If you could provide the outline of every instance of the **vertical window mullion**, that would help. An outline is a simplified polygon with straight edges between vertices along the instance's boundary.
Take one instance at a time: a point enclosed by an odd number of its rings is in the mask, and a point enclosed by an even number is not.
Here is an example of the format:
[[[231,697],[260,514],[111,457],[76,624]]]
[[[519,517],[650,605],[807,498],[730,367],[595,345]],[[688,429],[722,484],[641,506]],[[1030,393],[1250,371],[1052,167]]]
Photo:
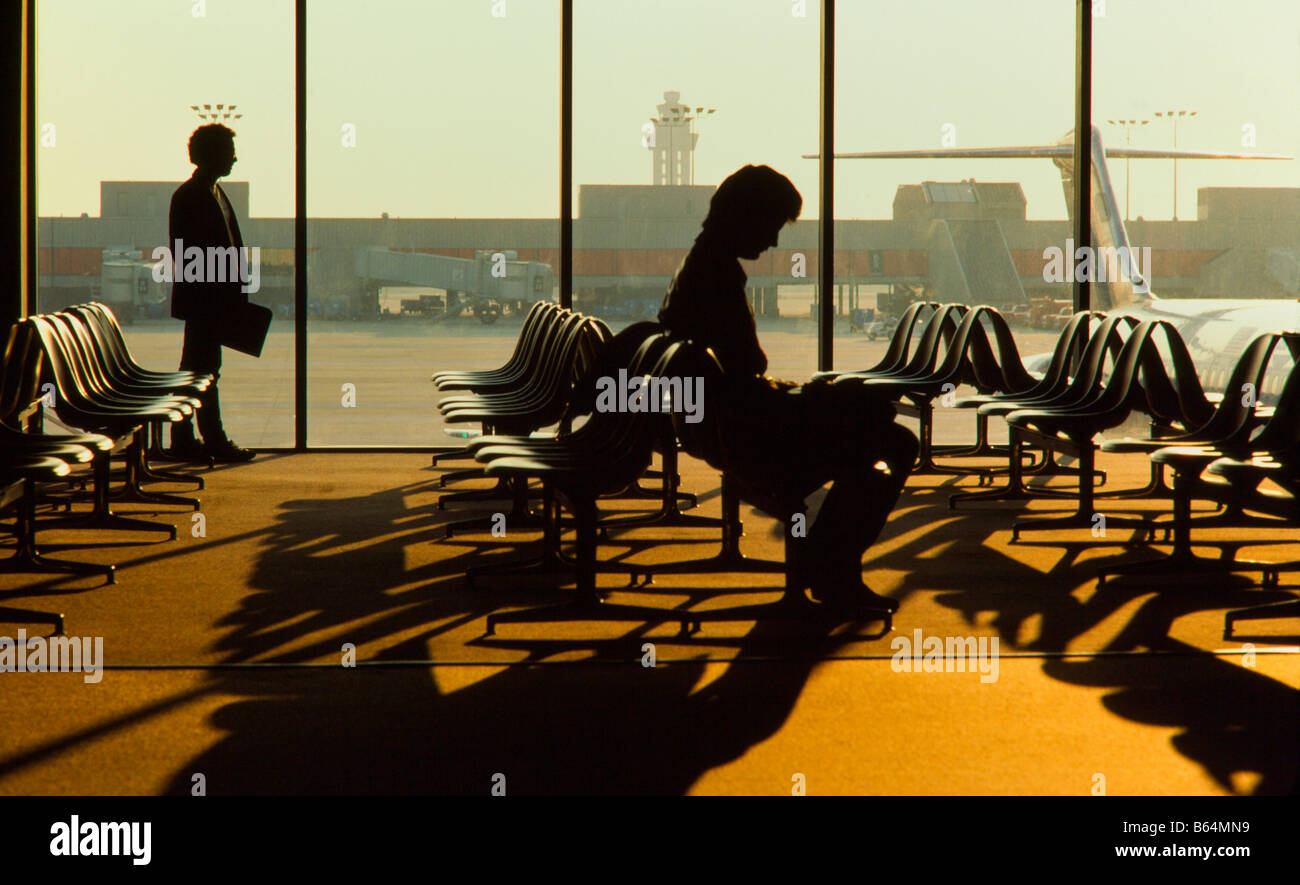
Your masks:
[[[308,320],[307,257],[306,94],[307,87],[306,66],[306,0],[295,0],[295,154],[294,281],[295,321],[294,343],[295,371],[294,405],[295,415],[295,450],[304,451],[308,445],[307,418],[307,324]]]
[[[1073,199],[1074,204],[1073,235],[1076,246],[1091,247],[1091,212],[1090,191],[1092,174],[1091,165],[1091,89],[1092,33],[1091,0],[1076,0],[1075,109],[1074,164]],[[1090,289],[1088,281],[1078,281],[1077,276],[1073,284],[1074,311],[1090,310]]]
[[[573,112],[573,0],[561,0],[560,169],[560,213],[559,260],[560,264],[559,301],[562,307],[572,308],[573,260]]]
[[[821,7],[819,147],[819,270],[818,370],[825,371],[833,369],[834,271],[833,143],[834,139],[834,22],[835,0],[822,0]]]

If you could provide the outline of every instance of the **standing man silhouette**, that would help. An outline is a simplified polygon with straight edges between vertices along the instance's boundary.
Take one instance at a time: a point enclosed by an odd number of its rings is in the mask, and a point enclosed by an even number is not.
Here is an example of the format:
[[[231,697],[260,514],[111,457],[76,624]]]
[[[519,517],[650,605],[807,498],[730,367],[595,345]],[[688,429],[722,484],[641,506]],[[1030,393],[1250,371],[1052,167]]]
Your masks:
[[[200,444],[189,419],[172,425],[172,457],[182,460],[250,461],[256,453],[238,446],[226,435],[222,425],[217,380],[222,361],[221,340],[237,309],[248,301],[239,273],[222,273],[217,279],[185,280],[183,254],[172,254],[176,264],[172,294],[172,316],[185,322],[180,370],[212,374],[214,383],[198,397],[202,406],[197,412],[198,427],[204,441]],[[169,209],[169,247],[175,250],[180,240],[186,252],[197,246],[204,253],[202,278],[215,266],[229,267],[229,262],[206,260],[212,249],[235,249],[242,257],[243,245],[235,213],[216,179],[229,175],[236,160],[233,130],[218,123],[198,127],[188,141],[189,158],[197,170],[174,192]]]

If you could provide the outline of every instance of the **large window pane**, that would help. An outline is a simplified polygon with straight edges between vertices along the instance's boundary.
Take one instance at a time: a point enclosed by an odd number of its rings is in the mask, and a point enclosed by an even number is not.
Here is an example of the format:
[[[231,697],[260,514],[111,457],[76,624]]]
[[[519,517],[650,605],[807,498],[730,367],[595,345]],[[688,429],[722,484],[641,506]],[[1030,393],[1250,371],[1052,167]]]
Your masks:
[[[1043,280],[1043,250],[1052,245],[1064,247],[1071,228],[1060,174],[1049,158],[858,158],[836,160],[836,278],[835,369],[868,369],[883,357],[893,327],[887,323],[915,300],[993,305],[1009,317],[1024,356],[1052,351],[1062,308],[1069,314],[1071,284]],[[1072,129],[1074,112],[1074,4],[1013,0],[965,4],[931,1],[905,4],[839,4],[837,19],[836,152],[926,151],[1053,144]],[[965,442],[973,436],[974,419],[968,410],[935,408],[936,443]],[[1004,436],[1004,427],[995,421],[994,436]]]
[[[1132,248],[1150,254],[1150,286],[1168,315],[1200,318],[1194,322],[1179,321],[1206,387],[1220,390],[1238,356],[1255,334],[1300,326],[1300,199],[1300,160],[1164,159],[1111,160],[1110,176]],[[1108,144],[1152,149],[1300,155],[1300,122],[1293,111],[1300,89],[1300,6],[1263,0],[1247,0],[1228,9],[1206,0],[1152,0],[1139,4],[1110,2],[1105,16],[1094,19],[1094,117]],[[1266,399],[1277,393],[1291,360],[1281,353],[1262,393]],[[1255,304],[1207,304],[1202,299],[1253,300]]]
[[[745,164],[767,164],[790,178],[803,196],[802,220],[780,232],[779,246],[744,264],[748,292],[772,376],[805,381],[816,368],[816,323],[811,312],[817,280],[817,164],[800,156],[817,148],[819,16],[817,3],[795,4],[783,0],[738,4],[718,0],[648,4],[626,0],[579,0],[575,5],[575,251],[575,307],[608,319],[615,328],[657,313],[673,273],[699,233],[714,187]]]
[[[308,431],[312,445],[434,445],[452,442],[442,432],[429,375],[439,370],[492,368],[507,361],[530,303],[555,297],[558,237],[559,9],[551,0],[509,0],[503,3],[431,3],[394,0],[366,5],[363,18],[353,2],[312,2],[308,17],[308,78],[309,336]]]
[[[236,131],[237,165],[221,184],[231,200],[246,246],[259,248],[260,288],[249,297],[280,311],[259,361],[226,348],[220,387],[226,432],[244,446],[290,445],[293,441],[293,329],[290,314],[293,278],[293,4],[287,0],[224,0],[220,3],[178,3],[167,0],[139,0],[128,5],[79,0],[42,0],[38,6],[38,308],[46,312],[92,300],[108,302],[127,326],[128,343],[142,364],[161,369],[175,368],[180,356],[183,324],[170,318],[170,284],[154,280],[154,249],[167,245],[170,194],[193,172],[185,147],[192,130],[214,118]]]
[[[842,4],[837,21],[836,151],[841,152],[914,151],[1050,144],[1059,140],[1073,125],[1073,4],[1007,0],[976,4],[932,2],[909,4]],[[1064,242],[1070,231],[1060,176],[1049,159],[903,159],[843,159],[836,164],[837,277],[844,306],[837,314],[836,369],[863,368],[873,363],[885,345],[850,326],[852,308],[895,317],[911,299],[993,305],[1008,311],[1034,297],[1071,298],[1069,283],[1043,288],[1042,248]],[[1026,39],[1026,23],[1033,23],[1033,39]]]

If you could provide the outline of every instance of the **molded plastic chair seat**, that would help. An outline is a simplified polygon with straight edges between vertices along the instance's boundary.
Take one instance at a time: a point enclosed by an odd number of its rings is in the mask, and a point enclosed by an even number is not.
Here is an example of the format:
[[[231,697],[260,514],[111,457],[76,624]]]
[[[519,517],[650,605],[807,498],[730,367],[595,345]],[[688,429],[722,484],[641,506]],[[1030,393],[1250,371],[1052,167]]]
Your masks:
[[[814,373],[813,379],[838,377],[845,374],[882,375],[900,371],[908,362],[908,347],[914,332],[919,322],[941,308],[937,302],[915,302],[908,306],[901,316],[883,356],[877,363],[868,369],[845,371],[822,371]]]
[[[93,338],[101,354],[111,367],[110,377],[137,384],[168,388],[172,393],[189,395],[206,390],[212,382],[211,374],[183,371],[156,371],[147,369],[136,363],[130,352],[119,324],[110,308],[99,303],[71,307],[66,313],[81,318],[86,330]]]
[[[1173,519],[1165,525],[1173,534],[1173,551],[1158,560],[1117,563],[1099,571],[1099,584],[1111,575],[1171,575],[1229,570],[1261,570],[1267,579],[1276,577],[1277,568],[1267,563],[1236,560],[1235,551],[1243,543],[1231,541],[1203,541],[1199,543],[1222,547],[1223,553],[1219,559],[1206,559],[1193,552],[1191,533],[1194,528],[1253,527],[1276,525],[1270,519],[1254,517],[1244,511],[1267,500],[1252,497],[1258,482],[1245,486],[1248,471],[1255,470],[1260,482],[1267,476],[1288,479],[1294,474],[1300,435],[1300,374],[1293,365],[1278,398],[1272,417],[1257,428],[1252,420],[1241,421],[1229,436],[1212,444],[1167,446],[1150,453],[1151,462],[1173,469]],[[1206,498],[1226,508],[1210,516],[1193,518],[1191,508],[1193,499]],[[1203,472],[1222,459],[1219,476],[1237,480],[1240,487],[1201,478]],[[1229,387],[1218,407],[1235,416],[1238,408],[1232,401],[1239,393]],[[1279,337],[1294,352],[1300,348],[1300,334],[1282,333]],[[1243,357],[1243,362],[1251,357],[1252,346]],[[1225,466],[1232,461],[1240,462],[1240,467]],[[1281,468],[1266,466],[1274,462],[1281,464]]]
[[[442,389],[457,391],[440,398],[437,405],[443,413],[457,405],[478,402],[484,396],[508,397],[527,390],[537,382],[537,376],[545,372],[569,330],[581,321],[582,316],[565,308],[543,313],[538,323],[517,346],[521,353],[517,370],[492,382],[476,381],[456,384],[450,383]]]
[[[527,352],[535,345],[534,338],[543,325],[552,321],[563,310],[553,302],[540,301],[535,303],[525,318],[516,346],[507,362],[497,369],[477,371],[442,371],[434,374],[431,379],[439,389],[449,390],[458,389],[479,389],[497,385],[506,385],[518,381],[528,360]]]
[[[1147,321],[1140,324],[1125,341],[1113,375],[1105,385],[1069,406],[1018,410],[1006,416],[1007,423],[1023,437],[1041,445],[1076,456],[1080,462],[1079,505],[1075,514],[1065,518],[1016,521],[1011,532],[1014,541],[1023,530],[1091,526],[1094,513],[1091,476],[1095,456],[1094,435],[1122,423],[1133,410],[1150,415],[1157,423],[1187,429],[1203,425],[1215,409],[1205,397],[1189,354],[1176,329],[1165,321]],[[1161,354],[1153,339],[1154,334],[1163,334],[1174,368],[1172,380],[1165,369]],[[1107,525],[1149,528],[1149,520],[1107,517]]]

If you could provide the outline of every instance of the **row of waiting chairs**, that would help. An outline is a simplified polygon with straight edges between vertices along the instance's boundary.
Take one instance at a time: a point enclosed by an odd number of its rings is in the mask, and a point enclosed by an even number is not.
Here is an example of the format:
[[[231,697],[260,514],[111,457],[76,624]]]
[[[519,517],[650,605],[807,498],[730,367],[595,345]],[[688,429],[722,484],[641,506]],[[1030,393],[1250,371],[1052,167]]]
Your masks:
[[[1246,562],[1234,558],[1243,541],[1197,541],[1224,549],[1220,559],[1208,560],[1192,553],[1192,528],[1294,528],[1300,516],[1295,493],[1300,487],[1300,378],[1293,367],[1300,352],[1300,335],[1286,331],[1259,335],[1240,356],[1221,393],[1204,391],[1184,341],[1169,322],[1080,312],[1063,330],[1046,373],[1030,388],[964,397],[955,404],[987,416],[1000,415],[1007,421],[1010,443],[1007,488],[953,495],[948,504],[981,499],[1024,499],[1040,495],[1068,496],[1078,501],[1075,512],[1065,517],[1016,521],[1012,526],[1012,541],[1026,530],[1095,527],[1095,436],[1124,422],[1133,412],[1146,416],[1152,425],[1149,437],[1104,441],[1099,449],[1109,452],[1141,452],[1150,455],[1151,481],[1145,488],[1112,493],[1124,497],[1166,497],[1173,502],[1169,519],[1107,517],[1107,527],[1134,528],[1153,540],[1159,529],[1172,536],[1173,551],[1159,558],[1109,564],[1098,571],[1100,584],[1113,575],[1180,575],[1212,568],[1260,572],[1264,586],[1276,586],[1281,571],[1300,569],[1300,563]],[[1077,458],[1078,489],[1068,493],[1023,485],[1023,447],[1040,447],[1048,460],[1053,452]],[[1262,407],[1248,392],[1262,390],[1270,362],[1284,341],[1294,363],[1275,409]],[[1190,504],[1198,498],[1220,505],[1221,512],[1193,519]],[[1236,620],[1264,613],[1262,608],[1230,612],[1225,620],[1225,635]],[[1270,616],[1295,613],[1297,603],[1290,601],[1269,610]],[[1163,482],[1166,468],[1174,472],[1173,488]],[[961,339],[955,337],[947,356],[950,363]],[[1072,369],[1071,352],[1082,352]],[[1276,489],[1261,489],[1267,479]]]
[[[150,423],[186,420],[198,406],[196,395],[210,386],[212,376],[188,372],[159,372],[145,369],[132,358],[117,320],[107,306],[96,303],[24,319],[10,327],[5,346],[0,401],[0,445],[5,457],[0,479],[6,505],[16,505],[17,552],[2,567],[9,571],[102,574],[109,583],[115,582],[115,567],[45,558],[36,551],[38,488],[79,478],[73,468],[90,466],[91,512],[41,520],[39,528],[83,528],[162,532],[176,539],[176,526],[113,513],[113,500],[200,506],[197,499],[146,491],[142,484],[149,481],[190,482],[203,487],[202,477],[153,471],[147,461]],[[121,453],[124,463],[122,488],[111,490],[113,453]],[[45,433],[45,407],[52,401],[52,417],[73,433]],[[60,499],[69,509],[74,499],[69,492]],[[50,619],[61,630],[61,615]]]
[[[1061,333],[1046,372],[1037,377],[1026,370],[1006,321],[993,308],[917,303],[904,315],[883,357],[874,367],[854,372],[821,373],[833,377],[852,376],[912,407],[921,424],[923,451],[917,472],[959,472],[966,468],[939,468],[934,455],[1007,454],[1008,488],[953,496],[949,503],[980,498],[1012,499],[1064,492],[1029,487],[1022,482],[1028,473],[1070,473],[1079,477],[1078,510],[1063,520],[1018,521],[1013,534],[1030,529],[1092,526],[1095,472],[1095,435],[1119,425],[1136,411],[1151,418],[1152,438],[1108,444],[1112,451],[1158,451],[1162,440],[1181,442],[1221,437],[1221,429],[1249,436],[1258,426],[1258,410],[1242,407],[1234,390],[1247,383],[1258,389],[1279,336],[1262,338],[1244,355],[1223,396],[1208,395],[1201,387],[1185,345],[1169,323],[1087,312],[1074,316]],[[574,440],[488,436],[466,449],[485,464],[485,474],[506,478],[542,477],[548,515],[556,493],[583,509],[580,536],[587,537],[595,498],[582,490],[637,480],[638,471],[598,469],[600,449],[581,449],[581,440],[622,425],[601,421]],[[738,488],[734,477],[724,476],[724,554],[709,560],[639,568],[647,578],[656,571],[727,570],[771,571],[775,563],[747,563],[739,553],[728,512],[742,496],[778,517],[795,512],[799,503],[765,499],[763,491]],[[977,393],[955,404],[977,410],[977,444],[972,447],[935,448],[930,441],[934,400],[961,385],[973,386]],[[573,609],[600,618],[650,619],[655,612],[598,605],[594,589],[595,545],[580,538],[580,593]],[[1236,462],[1217,453],[1218,469],[1234,477],[1285,477],[1276,455],[1238,446]],[[508,383],[523,363],[527,334],[523,334],[512,361],[493,373],[445,373],[436,380],[473,389],[475,384]],[[987,419],[1000,415],[1008,421],[1010,444],[1000,451],[987,444]],[[1167,452],[1152,459],[1152,483],[1137,495],[1172,494],[1163,481],[1163,463],[1172,456]],[[689,451],[700,450],[700,429],[678,425],[676,437]],[[1155,524],[1151,520],[1109,521],[1155,533],[1154,528],[1186,525],[1176,512],[1173,522]],[[693,377],[707,370],[705,356],[688,348],[674,358],[691,360]],[[547,619],[559,613],[546,611],[495,616],[489,621]],[[548,530],[549,565],[557,564],[559,517]],[[799,611],[802,593],[791,588],[776,610]],[[759,615],[755,608],[718,611],[717,619]],[[1275,497],[1255,491],[1253,501],[1281,513]],[[1028,446],[1043,450],[1038,465],[1023,466]],[[1080,466],[1066,469],[1053,460],[1054,453],[1072,456]],[[1236,491],[1232,507],[1245,508],[1246,493]],[[641,353],[642,363],[630,368],[644,371],[653,354]],[[683,629],[700,626],[688,617],[682,618]],[[636,578],[639,567],[626,567]]]
[[[598,318],[588,317],[549,302],[537,302],[525,319],[516,347],[506,365],[486,372],[442,372],[433,376],[434,385],[448,394],[437,405],[447,423],[479,423],[482,434],[457,450],[435,454],[434,463],[451,458],[473,458],[478,450],[504,435],[510,438],[538,434],[548,438],[571,430],[570,397],[574,383],[589,372],[613,336],[608,326]],[[446,492],[439,500],[440,510],[455,502],[500,499],[512,502],[506,521],[515,527],[542,527],[529,502],[540,496],[525,480],[501,478],[492,489]],[[677,494],[675,449],[662,450],[665,462],[660,490],[644,489],[635,485],[622,496],[658,500],[659,510],[645,519],[661,524],[708,524],[680,510],[679,502],[694,503],[693,496]],[[461,480],[481,478],[486,475],[482,467],[446,472],[439,479],[440,487]],[[486,519],[469,519],[448,524],[446,537],[462,531],[483,529],[489,523]]]

